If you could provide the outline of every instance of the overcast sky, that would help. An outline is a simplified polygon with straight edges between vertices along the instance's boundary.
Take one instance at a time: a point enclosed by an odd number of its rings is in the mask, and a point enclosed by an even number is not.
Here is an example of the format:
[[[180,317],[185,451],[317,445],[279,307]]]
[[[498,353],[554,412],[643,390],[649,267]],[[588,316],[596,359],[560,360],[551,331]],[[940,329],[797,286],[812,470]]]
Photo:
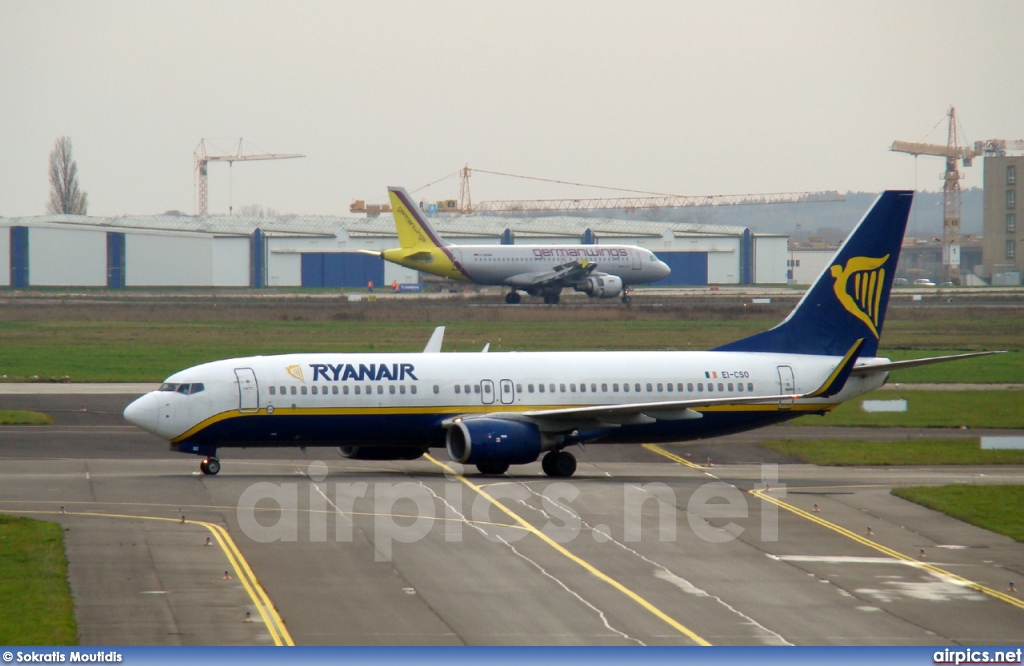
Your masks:
[[[863,191],[902,188],[939,189],[943,161],[888,152],[893,139],[921,140],[954,104],[969,140],[1024,137],[1024,3],[1016,1],[934,2],[903,0],[829,2],[535,1],[252,2],[200,1],[65,2],[0,0],[0,216],[44,215],[48,193],[47,160],[55,138],[69,135],[92,215],[153,214],[175,209],[191,214],[197,209],[193,153],[202,137],[228,152],[241,136],[254,151],[305,153],[305,159],[227,164],[210,164],[210,214],[255,203],[286,213],[344,215],[353,199],[384,201],[388,184],[417,188],[469,164],[480,169],[677,194],[753,193],[829,189]],[[473,199],[591,196],[602,193],[479,174],[472,178]],[[428,200],[458,197],[458,180],[451,178],[417,195]],[[964,187],[981,186],[981,161],[967,171]],[[927,140],[946,143],[944,123]]]

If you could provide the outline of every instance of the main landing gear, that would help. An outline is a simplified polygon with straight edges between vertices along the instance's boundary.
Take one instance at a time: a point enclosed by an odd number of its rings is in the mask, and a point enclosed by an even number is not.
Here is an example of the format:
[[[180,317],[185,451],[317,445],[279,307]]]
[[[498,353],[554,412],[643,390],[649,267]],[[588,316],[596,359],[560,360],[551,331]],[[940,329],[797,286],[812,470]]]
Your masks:
[[[577,468],[577,462],[574,456],[570,453],[566,451],[551,451],[546,454],[542,460],[542,468],[546,475],[553,477],[571,477],[575,472]]]
[[[220,461],[214,457],[208,457],[201,462],[200,467],[203,474],[208,475],[214,475],[218,474],[221,468]]]

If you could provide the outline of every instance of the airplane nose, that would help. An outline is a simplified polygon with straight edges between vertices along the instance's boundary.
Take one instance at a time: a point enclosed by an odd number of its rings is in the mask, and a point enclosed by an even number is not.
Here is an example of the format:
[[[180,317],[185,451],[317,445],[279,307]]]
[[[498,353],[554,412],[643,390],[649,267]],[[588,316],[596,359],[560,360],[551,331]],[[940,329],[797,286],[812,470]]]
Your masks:
[[[671,270],[667,264],[659,260],[658,263],[659,280],[666,278],[671,274]]]
[[[128,422],[141,428],[149,432],[153,432],[158,420],[158,411],[156,402],[151,394],[146,394],[135,400],[126,407],[123,413],[124,417]]]

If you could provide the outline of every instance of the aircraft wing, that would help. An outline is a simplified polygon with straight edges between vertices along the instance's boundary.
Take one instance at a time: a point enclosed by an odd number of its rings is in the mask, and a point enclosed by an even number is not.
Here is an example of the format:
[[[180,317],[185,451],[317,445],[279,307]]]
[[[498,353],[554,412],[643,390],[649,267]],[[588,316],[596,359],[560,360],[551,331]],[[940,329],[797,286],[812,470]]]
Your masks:
[[[583,280],[595,271],[597,264],[584,259],[580,259],[557,266],[551,270],[532,273],[525,273],[512,276],[504,280],[507,285],[523,288],[539,287],[554,283],[567,284],[573,284]]]
[[[778,403],[783,400],[798,400],[833,396],[840,392],[852,372],[865,339],[858,339],[819,388],[807,393],[747,396],[737,396],[622,404],[611,404],[524,411],[517,413],[502,412],[482,415],[480,417],[530,421],[536,424],[542,431],[559,432],[583,428],[602,428],[653,423],[657,420],[678,420],[703,418],[698,408],[731,405],[764,404]],[[456,417],[462,419],[476,418],[475,415]]]

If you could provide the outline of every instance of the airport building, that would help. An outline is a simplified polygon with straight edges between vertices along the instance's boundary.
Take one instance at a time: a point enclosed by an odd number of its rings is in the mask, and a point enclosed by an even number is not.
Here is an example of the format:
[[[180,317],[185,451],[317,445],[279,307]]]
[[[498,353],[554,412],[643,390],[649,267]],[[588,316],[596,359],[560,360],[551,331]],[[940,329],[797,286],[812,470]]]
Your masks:
[[[1020,179],[1024,177],[1024,156],[999,155],[993,156],[986,155],[984,162],[983,258],[981,276],[994,285],[1021,285],[1021,274],[1024,262],[1021,257],[1024,229],[1017,202],[1020,198]]]
[[[180,215],[103,217],[57,215],[0,219],[0,287],[270,287],[365,288],[369,280],[377,284],[420,284],[422,278],[416,271],[389,263],[363,251],[377,252],[399,246],[392,216],[387,213],[378,217],[297,217],[259,218],[228,216],[195,217]],[[515,218],[491,216],[436,216],[430,218],[439,234],[456,244],[635,244],[651,250],[672,269],[672,274],[658,286],[778,284],[787,282],[787,239],[784,235],[754,233],[741,227],[569,217]]]

